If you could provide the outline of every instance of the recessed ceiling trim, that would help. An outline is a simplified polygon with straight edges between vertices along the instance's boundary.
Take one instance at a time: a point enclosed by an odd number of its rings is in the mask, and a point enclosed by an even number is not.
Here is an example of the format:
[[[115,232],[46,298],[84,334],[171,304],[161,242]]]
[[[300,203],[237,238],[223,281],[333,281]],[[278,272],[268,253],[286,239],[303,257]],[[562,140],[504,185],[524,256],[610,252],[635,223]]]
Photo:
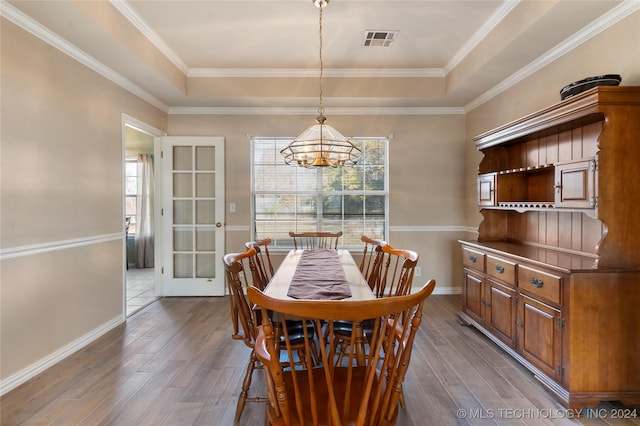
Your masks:
[[[4,17],[26,31],[50,45],[131,93],[166,113],[170,107],[149,93],[93,57],[67,41],[22,12],[7,2],[3,1],[0,10],[0,15]]]
[[[453,56],[447,63],[444,68],[445,73],[447,74],[453,70],[466,56],[470,54],[491,31],[520,3],[520,0],[514,0],[512,1],[504,1],[501,5],[489,18]]]
[[[179,55],[174,52],[164,41],[130,5],[126,0],[109,0],[112,5],[127,19],[155,46],[179,69],[186,75],[189,68]]]
[[[242,77],[248,78],[265,77],[288,77],[317,78],[319,71],[316,69],[284,69],[262,68],[249,69],[231,68],[192,68],[187,72],[187,77],[199,78]],[[385,69],[365,68],[355,69],[335,68],[333,69],[324,69],[322,74],[326,77],[351,77],[355,78],[370,77],[389,77],[406,78],[415,77],[419,78],[432,77],[446,77],[444,69],[440,68],[421,68]]]
[[[584,28],[533,61],[479,96],[464,106],[465,112],[469,112],[500,94],[569,52],[636,11],[640,10],[640,1],[634,0],[626,0],[594,21],[588,26]]]
[[[169,110],[169,115],[317,115],[318,112],[316,107],[171,107]],[[329,108],[325,107],[325,112],[329,115],[465,115],[465,110],[461,107],[339,107]]]

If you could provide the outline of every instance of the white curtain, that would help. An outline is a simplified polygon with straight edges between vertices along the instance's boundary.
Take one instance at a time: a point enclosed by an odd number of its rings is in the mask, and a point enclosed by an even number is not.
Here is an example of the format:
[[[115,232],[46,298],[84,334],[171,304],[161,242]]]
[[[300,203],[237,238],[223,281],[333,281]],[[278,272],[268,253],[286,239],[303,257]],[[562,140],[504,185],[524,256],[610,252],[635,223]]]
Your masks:
[[[154,222],[153,218],[154,192],[153,157],[151,154],[144,153],[138,155],[138,161],[140,169],[139,179],[140,189],[140,193],[138,197],[136,224],[136,268],[147,268],[154,267]]]

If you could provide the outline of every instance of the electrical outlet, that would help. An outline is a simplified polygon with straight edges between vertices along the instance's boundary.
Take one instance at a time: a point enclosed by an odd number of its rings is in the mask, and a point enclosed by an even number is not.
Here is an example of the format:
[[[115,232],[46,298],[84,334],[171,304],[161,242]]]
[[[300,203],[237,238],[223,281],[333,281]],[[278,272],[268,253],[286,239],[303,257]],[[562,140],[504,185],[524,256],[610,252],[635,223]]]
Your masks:
[[[420,277],[421,275],[421,268],[419,267],[415,267],[414,274],[416,277]]]
[[[230,203],[229,206],[229,210],[232,214],[233,213],[236,211],[236,204],[234,203]]]

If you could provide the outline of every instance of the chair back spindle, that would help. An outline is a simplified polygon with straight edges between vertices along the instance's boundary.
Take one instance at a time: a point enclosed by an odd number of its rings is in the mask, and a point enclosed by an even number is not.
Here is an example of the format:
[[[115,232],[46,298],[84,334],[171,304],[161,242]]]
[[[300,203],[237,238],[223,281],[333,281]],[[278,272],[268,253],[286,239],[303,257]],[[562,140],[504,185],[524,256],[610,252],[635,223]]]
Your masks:
[[[334,233],[330,232],[300,232],[302,233],[289,232],[290,237],[293,239],[294,249],[302,249],[306,250],[317,249],[337,249],[340,238],[343,234],[342,230]]]

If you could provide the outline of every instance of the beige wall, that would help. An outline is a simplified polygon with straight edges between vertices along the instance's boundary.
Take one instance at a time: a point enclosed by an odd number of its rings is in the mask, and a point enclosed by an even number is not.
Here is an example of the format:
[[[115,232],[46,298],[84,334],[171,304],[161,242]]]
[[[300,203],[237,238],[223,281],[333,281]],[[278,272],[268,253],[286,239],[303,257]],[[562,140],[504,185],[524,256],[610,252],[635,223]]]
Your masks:
[[[249,136],[295,136],[312,123],[313,116],[174,116],[170,117],[3,19],[1,27],[1,128],[0,189],[1,193],[0,246],[3,255],[0,267],[1,377],[4,381],[96,330],[123,318],[123,299],[122,154],[121,116],[122,112],[172,135],[200,135],[223,136],[226,141],[226,199],[237,204],[237,213],[227,213],[227,250],[240,250],[250,237]],[[475,205],[475,177],[479,156],[470,140],[477,134],[558,101],[561,86],[590,75],[621,73],[625,85],[640,85],[640,13],[634,14],[490,101],[464,115],[350,116],[328,116],[329,122],[348,136],[393,136],[390,147],[390,243],[420,252],[423,281],[435,276],[440,290],[460,286],[458,238],[474,234],[463,232],[464,226],[476,227],[480,220]]]
[[[57,50],[3,19],[1,25],[1,126],[0,191],[1,195],[0,244],[3,255],[0,267],[0,345],[1,373],[4,380],[108,324],[123,319],[123,176],[122,113],[127,114],[158,128],[166,128],[166,115]]]
[[[450,292],[452,287],[460,287],[460,274],[452,270],[452,257],[457,258],[458,250],[453,250],[452,242],[464,236],[463,181],[464,173],[464,115],[346,116],[329,116],[327,121],[346,135],[361,136],[393,136],[389,145],[390,224],[389,243],[395,247],[415,250],[419,253],[422,275],[417,282],[433,278],[437,279],[438,291]],[[212,135],[225,137],[226,167],[226,201],[236,203],[236,213],[226,212],[226,225],[231,228],[226,234],[226,251],[242,251],[245,242],[250,240],[251,219],[250,212],[250,135],[271,136],[295,136],[314,123],[314,116],[212,116],[194,115],[190,116],[171,116],[169,122],[169,135]]]

